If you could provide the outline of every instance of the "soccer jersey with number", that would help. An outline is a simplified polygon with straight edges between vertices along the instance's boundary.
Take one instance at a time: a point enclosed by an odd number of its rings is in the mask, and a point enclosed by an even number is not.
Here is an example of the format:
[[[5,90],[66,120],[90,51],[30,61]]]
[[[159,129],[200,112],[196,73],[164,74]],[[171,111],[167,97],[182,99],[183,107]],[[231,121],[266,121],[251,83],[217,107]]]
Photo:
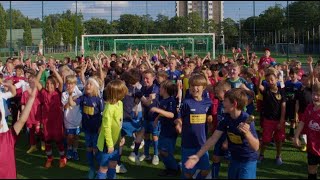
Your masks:
[[[159,120],[161,124],[161,127],[160,136],[172,138],[176,138],[177,137],[177,133],[175,127],[174,121],[177,114],[176,109],[176,102],[175,98],[171,96],[169,98],[161,100],[160,103],[159,107],[163,110],[170,112],[171,112],[174,114],[174,118],[168,118],[161,116],[160,116]]]
[[[245,112],[241,112],[240,116],[236,119],[232,119],[230,115],[228,114],[224,114],[224,120],[219,123],[217,130],[228,133],[227,134],[228,144],[228,149],[230,150],[232,158],[233,159],[240,161],[252,161],[257,160],[258,155],[257,152],[250,148],[249,144],[247,140],[237,127],[241,122],[245,122],[246,120],[249,116],[250,115]],[[255,138],[258,138],[255,128],[254,122],[253,121],[250,125],[250,130],[252,134]]]
[[[183,101],[180,112],[179,111],[178,117],[182,118],[182,138],[181,147],[186,148],[199,148],[206,143],[206,116],[211,114],[211,103],[212,105],[210,98],[203,98],[201,101],[197,101],[192,98],[188,98]]]

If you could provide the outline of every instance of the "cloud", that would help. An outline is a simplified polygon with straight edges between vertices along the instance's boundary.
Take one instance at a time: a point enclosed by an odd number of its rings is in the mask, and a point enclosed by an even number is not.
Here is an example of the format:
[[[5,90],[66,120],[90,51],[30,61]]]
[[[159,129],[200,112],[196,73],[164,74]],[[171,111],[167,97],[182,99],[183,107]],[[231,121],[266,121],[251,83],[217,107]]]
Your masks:
[[[94,1],[93,3],[91,2],[78,1],[77,6],[79,12],[81,11],[82,13],[91,14],[97,14],[101,15],[106,14],[110,14],[111,6],[111,2],[109,1]],[[125,8],[129,6],[129,1],[113,1],[112,4],[112,8],[116,9],[121,8]],[[72,12],[75,12],[76,10],[76,2],[72,3],[71,8],[70,8]],[[112,11],[114,12],[112,13],[120,14],[123,12]]]

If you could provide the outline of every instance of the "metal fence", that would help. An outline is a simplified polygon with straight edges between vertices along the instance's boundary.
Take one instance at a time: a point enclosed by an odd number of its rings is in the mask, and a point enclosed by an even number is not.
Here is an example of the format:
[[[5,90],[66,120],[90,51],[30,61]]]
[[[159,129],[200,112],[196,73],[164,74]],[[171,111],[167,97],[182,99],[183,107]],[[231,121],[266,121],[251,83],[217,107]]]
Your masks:
[[[0,46],[0,56],[16,56],[21,49],[26,49],[22,42],[25,22],[24,19],[28,18],[32,29],[32,43],[28,46],[38,46],[43,38],[44,53],[73,52],[76,54],[80,51],[81,34],[86,34],[88,30],[86,23],[93,18],[106,20],[111,25],[108,31],[101,30],[101,34],[110,34],[118,32],[113,30],[119,22],[122,15],[127,14],[142,16],[154,22],[158,21],[159,15],[163,15],[171,19],[176,16],[176,1],[2,1],[0,3],[6,13],[6,43]],[[244,48],[248,45],[256,51],[261,51],[267,47],[279,54],[285,54],[289,57],[301,54],[320,54],[320,5],[319,1],[224,1],[222,10],[223,18],[223,26],[218,25],[218,28],[213,32],[217,34],[216,41],[217,53],[225,52],[221,48],[225,47],[227,53],[233,47],[239,47]],[[72,43],[68,44],[64,43],[62,39],[68,39],[60,34],[54,34],[59,30],[55,25],[60,23],[59,28],[64,27],[75,27],[69,29]],[[52,45],[47,40],[49,35],[47,27],[47,23],[51,23],[53,37],[60,36],[59,45]],[[81,15],[83,17],[73,21],[71,16],[66,18],[71,22],[58,22],[59,18],[70,15],[70,13],[77,17]],[[150,24],[146,24],[146,33],[152,34]],[[47,16],[51,16],[51,22],[45,21]],[[296,5],[301,2],[303,5]],[[82,26],[83,29],[77,28]]]

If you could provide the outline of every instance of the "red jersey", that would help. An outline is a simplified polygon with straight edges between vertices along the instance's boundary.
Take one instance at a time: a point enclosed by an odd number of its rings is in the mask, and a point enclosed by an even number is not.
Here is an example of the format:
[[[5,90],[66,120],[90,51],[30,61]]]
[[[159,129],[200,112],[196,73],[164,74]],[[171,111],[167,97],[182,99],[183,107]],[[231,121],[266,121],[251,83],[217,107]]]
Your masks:
[[[268,58],[264,56],[260,58],[258,65],[259,69],[260,69],[266,64],[272,64],[270,63],[275,62],[274,58],[270,57],[268,57]]]
[[[215,94],[211,92],[209,92],[209,96],[212,102],[212,115],[216,115],[217,114],[217,110],[219,101],[216,97],[215,99]],[[217,82],[214,78],[210,77],[209,80],[212,86],[213,86],[220,81],[221,81],[222,78],[220,77],[217,78]]]
[[[320,114],[320,110],[315,111],[314,109],[313,111],[314,106],[313,104],[309,104],[306,109],[303,116],[302,120],[304,123],[304,132],[306,133],[307,137],[307,151],[317,156],[320,156]]]
[[[3,133],[0,133],[0,178],[3,179],[16,179],[16,170],[15,151],[15,146],[17,139],[17,135],[14,129],[12,128],[10,128],[7,132]]]
[[[303,74],[305,74],[303,69],[301,69],[303,68],[299,69],[297,76],[298,74],[298,80],[301,80]]]
[[[50,140],[59,141],[63,140],[64,136],[63,114],[63,110],[61,100],[61,92],[58,90],[53,91],[55,92],[49,93],[46,89],[42,89],[40,92],[40,98],[39,98],[42,105],[41,112],[41,119],[43,126],[43,130],[44,140],[46,141]]]
[[[32,108],[28,117],[26,124],[27,127],[30,128],[33,126],[31,125],[36,125],[40,123],[41,117],[41,105],[39,97],[39,92],[37,92],[36,97],[32,106]],[[29,94],[28,91],[24,91],[21,98],[21,105],[26,105],[27,102],[29,98]]]

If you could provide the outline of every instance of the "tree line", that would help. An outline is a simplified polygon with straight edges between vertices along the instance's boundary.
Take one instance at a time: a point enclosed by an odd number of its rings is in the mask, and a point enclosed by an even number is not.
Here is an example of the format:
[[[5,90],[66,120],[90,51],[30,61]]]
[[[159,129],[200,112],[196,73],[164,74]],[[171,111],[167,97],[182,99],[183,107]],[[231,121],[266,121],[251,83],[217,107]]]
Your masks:
[[[320,24],[320,1],[296,1],[289,4],[289,12],[286,7],[282,7],[280,4],[270,7],[257,16],[253,16],[237,21],[230,18],[226,18],[220,23],[209,20],[202,20],[198,13],[194,12],[185,17],[170,17],[160,14],[154,19],[149,15],[144,15],[122,14],[119,19],[110,22],[106,19],[98,18],[92,18],[88,20],[84,20],[82,13],[75,14],[68,10],[60,14],[51,14],[44,17],[43,22],[38,18],[33,19],[26,17],[18,10],[12,8],[12,29],[24,29],[23,46],[32,45],[31,28],[43,28],[44,36],[44,45],[52,47],[61,45],[61,44],[73,46],[77,37],[80,44],[82,34],[147,34],[184,33],[215,33],[219,36],[222,28],[225,40],[225,43],[231,46],[236,46],[239,42],[239,37],[241,35],[242,43],[247,44],[253,43],[258,44],[273,44],[279,42],[304,43],[303,41],[307,38],[307,30],[314,32],[314,28],[318,29]],[[10,23],[9,16],[10,10],[5,10],[0,3],[0,48],[6,46],[6,29],[10,29]],[[319,30],[315,32],[315,40],[319,40]],[[287,33],[289,38],[287,41]]]

